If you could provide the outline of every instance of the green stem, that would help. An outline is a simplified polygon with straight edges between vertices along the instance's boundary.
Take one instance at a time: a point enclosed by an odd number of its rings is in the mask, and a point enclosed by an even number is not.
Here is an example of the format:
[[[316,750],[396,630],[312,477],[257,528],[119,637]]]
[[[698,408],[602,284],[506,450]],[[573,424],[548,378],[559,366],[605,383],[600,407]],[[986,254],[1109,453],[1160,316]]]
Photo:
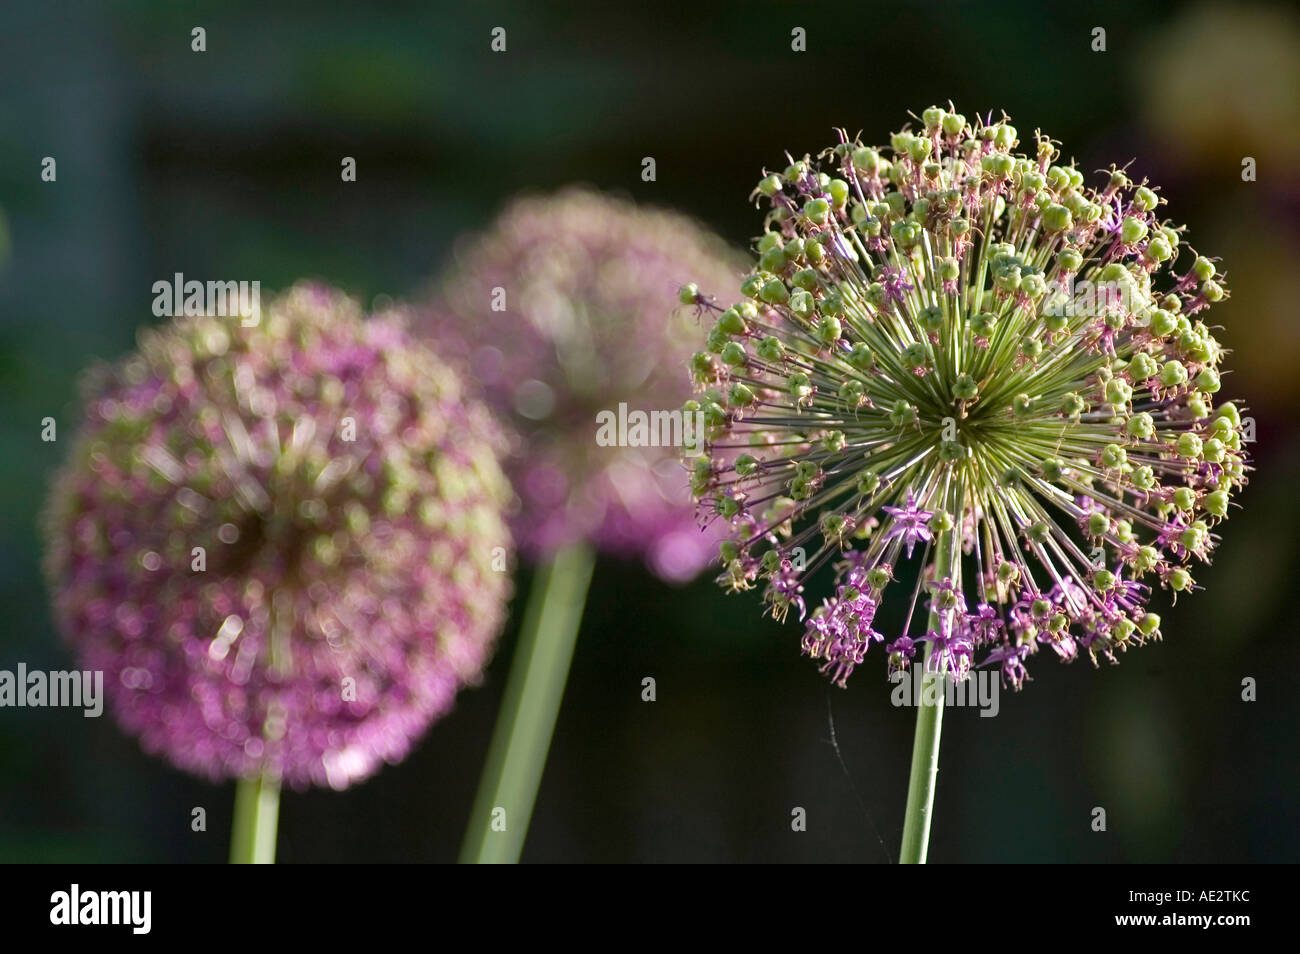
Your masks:
[[[943,686],[944,676],[929,672],[934,643],[928,642],[922,672],[922,690],[918,707],[909,785],[899,863],[922,864],[926,862],[936,781],[945,697]],[[956,529],[936,535],[936,582],[941,582],[946,575],[957,582],[956,564],[960,553],[953,545]],[[929,629],[938,631],[940,624],[939,613],[932,610],[929,617]],[[934,704],[927,704],[927,696],[933,694]],[[933,684],[938,691],[928,691]]]
[[[272,779],[263,776],[255,779],[241,779],[237,782],[230,856],[231,864],[274,864],[279,803],[279,784]]]
[[[593,568],[594,552],[583,542],[562,549],[537,573],[528,602],[502,705],[460,855],[461,863],[517,863],[527,832],[567,678]]]

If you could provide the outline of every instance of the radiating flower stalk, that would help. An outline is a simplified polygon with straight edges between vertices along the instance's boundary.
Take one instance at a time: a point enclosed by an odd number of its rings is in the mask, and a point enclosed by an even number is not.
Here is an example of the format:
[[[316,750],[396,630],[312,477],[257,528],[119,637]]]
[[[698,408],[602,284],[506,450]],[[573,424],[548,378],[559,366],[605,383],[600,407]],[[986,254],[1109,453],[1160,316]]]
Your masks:
[[[1163,214],[1159,192],[1112,166],[1096,188],[1039,132],[1029,154],[1017,152],[1018,132],[1005,118],[968,121],[950,109],[932,107],[880,149],[840,134],[838,145],[764,177],[753,194],[771,209],[739,302],[724,309],[690,285],[682,295],[717,318],[690,367],[710,432],[706,452],[691,461],[693,490],[705,519],[725,524],[720,582],[732,592],[761,586],[767,612],[782,621],[793,609],[805,626],[802,649],[840,687],[878,642],[889,678],[921,662],[926,681],[965,680],[974,666],[995,666],[1017,691],[1028,679],[1027,662],[1043,649],[1067,663],[1084,654],[1094,663],[1161,637],[1161,617],[1145,608],[1153,586],[1178,594],[1198,588],[1191,572],[1220,542],[1217,531],[1248,471],[1239,408],[1215,402],[1223,353],[1202,313],[1227,294],[1214,261],[1191,251]],[[925,861],[942,711],[941,694],[919,711],[901,860]],[[879,632],[875,614],[904,564],[920,560],[902,631]],[[834,593],[808,614],[804,591],[809,576],[828,564],[835,574]]]
[[[459,360],[490,407],[512,428],[517,444],[506,466],[522,503],[512,522],[523,553],[538,563],[498,721],[460,856],[465,862],[515,862],[521,854],[568,674],[596,553],[641,557],[655,574],[673,583],[691,579],[709,564],[718,538],[699,532],[677,446],[598,440],[599,417],[627,406],[637,412],[676,411],[682,397],[681,364],[692,352],[693,308],[675,308],[678,285],[692,275],[714,283],[731,282],[743,272],[745,260],[688,218],[572,187],[552,196],[526,197],[512,202],[489,229],[464,244],[427,309],[423,326],[440,351]]]
[[[189,316],[141,334],[139,351],[88,376],[83,428],[52,490],[47,518],[49,578],[59,625],[85,668],[102,671],[113,717],[149,751],[202,778],[237,781],[232,861],[273,861],[280,786],[342,789],[403,758],[423,731],[450,708],[458,688],[477,679],[504,619],[510,539],[503,512],[511,493],[497,460],[505,441],[484,407],[464,397],[459,379],[407,331],[400,314],[364,317],[356,303],[323,286],[302,284],[272,302],[251,326],[239,317]]]

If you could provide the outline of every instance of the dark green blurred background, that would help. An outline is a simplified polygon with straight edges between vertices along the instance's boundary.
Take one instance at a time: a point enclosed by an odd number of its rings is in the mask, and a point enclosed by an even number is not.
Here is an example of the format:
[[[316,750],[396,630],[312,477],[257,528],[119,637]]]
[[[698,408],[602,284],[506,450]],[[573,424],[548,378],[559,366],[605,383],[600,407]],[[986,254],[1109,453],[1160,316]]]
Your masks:
[[[484,226],[512,193],[580,181],[692,213],[739,245],[759,232],[762,216],[745,200],[763,168],[829,144],[836,124],[881,143],[908,115],[951,97],[966,116],[1005,108],[1025,139],[1040,126],[1090,170],[1138,156],[1131,172],[1158,182],[1197,251],[1223,257],[1232,298],[1211,313],[1233,355],[1223,393],[1244,398],[1258,423],[1257,472],[1200,592],[1170,609],[1157,593],[1166,639],[1099,671],[1038,656],[1031,683],[992,720],[954,709],[945,718],[932,861],[1295,861],[1300,856],[1297,536],[1300,222],[1300,24],[1290,6],[986,3],[698,4],[663,14],[610,4],[544,9],[542,3],[286,7],[263,3],[53,3],[6,4],[0,22],[0,370],[0,668],[72,666],[51,628],[34,519],[75,424],[75,374],[94,358],[122,354],[151,317],[152,283],[174,274],[262,281],[264,290],[319,276],[363,297],[413,295],[437,271],[458,232]],[[707,580],[675,590],[650,579],[637,565],[601,562],[524,859],[529,860],[885,861],[897,854],[914,712],[890,706],[880,658],[837,691],[798,652],[800,628],[762,619],[756,594],[726,598]],[[208,786],[145,756],[108,719],[86,720],[76,710],[0,710],[0,860],[224,861],[233,787]],[[286,794],[281,819],[281,861],[443,861],[455,859],[514,643],[513,622],[481,689],[467,691],[406,762],[345,793]],[[59,443],[40,442],[40,419],[58,418]],[[341,157],[357,158],[358,182],[340,183]],[[488,50],[492,26],[507,28],[507,53]],[[57,183],[39,181],[42,156],[58,159]],[[658,702],[640,702],[640,679],[657,678]],[[190,832],[192,807],[207,808],[208,832]],[[658,181],[640,181],[641,157],[656,157]],[[192,27],[207,29],[207,53],[190,52]],[[1259,702],[1240,701],[1244,676],[1258,680]],[[790,51],[792,27],[807,29],[808,52]],[[1258,159],[1258,182],[1241,181],[1242,157]],[[1092,807],[1107,809],[1108,832],[1090,830]],[[808,831],[791,832],[793,807],[807,809]],[[1095,26],[1107,29],[1107,52],[1091,51]],[[831,712],[847,775],[829,743]]]

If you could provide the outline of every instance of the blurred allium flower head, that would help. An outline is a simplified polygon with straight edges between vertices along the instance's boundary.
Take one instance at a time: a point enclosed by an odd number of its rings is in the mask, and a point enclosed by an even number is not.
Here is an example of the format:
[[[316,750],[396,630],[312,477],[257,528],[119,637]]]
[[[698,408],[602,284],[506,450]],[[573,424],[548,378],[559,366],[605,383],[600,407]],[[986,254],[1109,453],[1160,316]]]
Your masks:
[[[1045,648],[1067,662],[1086,652],[1093,662],[1160,636],[1160,617],[1145,609],[1152,586],[1188,592],[1196,563],[1208,562],[1231,499],[1248,472],[1239,410],[1230,402],[1214,407],[1222,352],[1202,314],[1226,295],[1212,260],[1194,254],[1164,216],[1159,193],[1113,167],[1094,189],[1041,133],[1028,156],[1015,151],[1019,134],[1006,120],[970,123],[950,110],[932,108],[882,150],[848,140],[764,178],[754,193],[772,209],[739,304],[716,312],[716,323],[690,364],[711,429],[708,451],[694,461],[693,488],[703,511],[726,526],[721,582],[735,591],[761,585],[768,610],[780,620],[793,608],[807,624],[802,646],[840,686],[878,641],[891,675],[909,666],[926,644],[928,667],[964,679],[972,665],[996,665],[1017,689],[1026,677],[1026,659]],[[886,635],[875,628],[875,615],[902,562],[921,563],[904,629]],[[828,563],[836,574],[834,593],[807,616],[803,582]],[[916,620],[918,606],[929,604],[928,624]]]
[[[462,245],[424,321],[441,353],[460,359],[492,408],[520,437],[508,469],[522,503],[514,523],[520,546],[532,557],[545,557],[561,546],[586,539],[610,554],[643,556],[655,573],[668,580],[687,580],[704,568],[716,551],[717,537],[702,533],[693,511],[679,446],[599,446],[597,439],[599,412],[678,411],[684,391],[680,368],[699,332],[697,310],[680,306],[677,290],[688,277],[708,288],[734,287],[746,261],[695,223],[677,214],[644,208],[579,187],[550,196],[522,198],[510,205],[487,232]]]
[[[408,333],[395,313],[365,320],[355,302],[327,288],[303,284],[274,301],[252,328],[235,318],[187,317],[141,335],[138,353],[88,376],[83,429],[49,500],[47,570],[59,623],[86,668],[104,671],[111,709],[124,729],[181,768],[214,779],[267,773],[292,786],[344,787],[405,756],[414,739],[450,707],[458,687],[477,678],[503,620],[509,574],[500,571],[510,545],[502,511],[510,494],[497,460],[503,441],[485,409],[463,399],[457,377]]]

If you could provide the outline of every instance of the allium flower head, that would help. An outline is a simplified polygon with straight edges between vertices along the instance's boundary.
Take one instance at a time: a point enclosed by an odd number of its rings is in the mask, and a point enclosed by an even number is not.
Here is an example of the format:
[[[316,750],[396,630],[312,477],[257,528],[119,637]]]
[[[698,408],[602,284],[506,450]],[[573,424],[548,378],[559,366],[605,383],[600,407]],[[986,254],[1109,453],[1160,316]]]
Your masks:
[[[740,302],[722,311],[690,366],[711,428],[708,451],[693,462],[693,489],[706,516],[726,525],[721,582],[733,590],[762,586],[769,612],[782,619],[793,606],[807,625],[802,648],[840,685],[879,641],[891,675],[910,665],[923,643],[929,668],[961,678],[975,665],[996,665],[1017,689],[1027,676],[1025,661],[1044,647],[1067,662],[1086,652],[1093,662],[1160,636],[1160,619],[1145,608],[1153,586],[1179,593],[1194,588],[1192,570],[1211,556],[1231,497],[1248,473],[1239,408],[1214,402],[1223,350],[1204,321],[1204,309],[1227,295],[1213,261],[1192,252],[1163,214],[1159,193],[1112,167],[1095,188],[1039,133],[1028,155],[1016,151],[1019,134],[1006,120],[970,123],[950,110],[933,107],[885,148],[866,147],[840,133],[840,144],[763,178],[754,194],[771,209]],[[899,569],[915,554],[921,568],[903,632],[879,633],[874,617]],[[836,571],[835,593],[805,619],[804,581],[827,563]]]
[[[521,436],[508,469],[522,503],[514,527],[521,546],[532,557],[544,557],[561,546],[586,538],[608,553],[643,556],[660,577],[687,580],[709,564],[718,539],[704,536],[695,520],[678,446],[605,446],[598,442],[597,414],[625,415],[678,411],[682,397],[681,366],[698,334],[699,310],[679,304],[679,287],[690,277],[718,288],[732,286],[745,269],[745,260],[695,223],[677,214],[644,208],[585,189],[571,188],[552,196],[523,198],[510,205],[488,231],[465,244],[441,284],[425,325],[442,352],[461,359],[493,410]],[[632,432],[626,444],[640,443]]]
[[[186,317],[141,335],[138,352],[89,376],[83,428],[49,500],[47,569],[59,625],[86,668],[103,671],[111,709],[123,728],[179,767],[213,779],[269,774],[292,786],[344,787],[405,756],[414,739],[451,706],[457,688],[478,677],[503,619],[509,581],[499,564],[510,545],[502,510],[510,494],[497,460],[503,442],[484,409],[462,398],[459,380],[424,347],[412,342],[396,314],[364,319],[354,302],[321,286],[299,285],[269,305],[252,328],[238,318]]]

